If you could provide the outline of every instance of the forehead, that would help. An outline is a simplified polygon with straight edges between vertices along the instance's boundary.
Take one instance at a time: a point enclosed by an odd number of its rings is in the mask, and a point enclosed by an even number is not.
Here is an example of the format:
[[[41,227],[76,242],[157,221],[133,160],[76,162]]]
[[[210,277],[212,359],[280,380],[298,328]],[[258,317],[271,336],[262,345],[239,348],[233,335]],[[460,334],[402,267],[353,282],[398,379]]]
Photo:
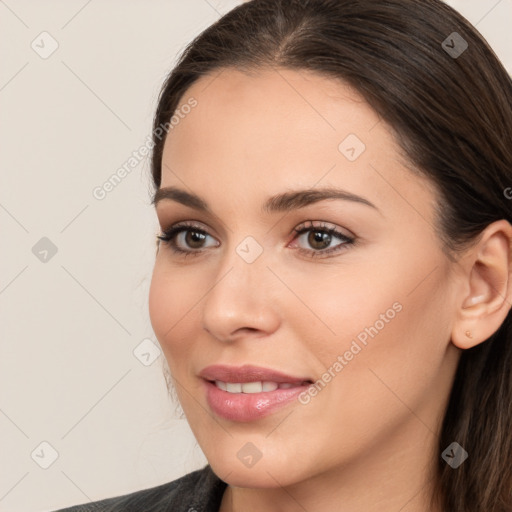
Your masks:
[[[294,136],[305,135],[321,141],[328,135],[340,136],[349,129],[362,135],[380,121],[378,116],[359,93],[342,81],[322,76],[303,70],[299,71],[279,68],[244,71],[228,68],[200,78],[188,89],[181,101],[183,105],[191,96],[197,100],[198,106],[186,118],[182,120],[179,131],[185,135],[191,123],[195,132],[204,135],[233,135],[241,130],[256,137],[266,136],[264,141],[277,140],[281,145],[287,140],[293,142]],[[210,132],[212,123],[217,126],[216,134]]]
[[[173,127],[166,139],[164,150],[164,162],[168,163],[169,157],[176,165],[187,162],[187,170],[193,170],[196,161],[215,156],[215,164],[232,166],[237,161],[240,167],[251,168],[257,165],[283,169],[284,161],[294,164],[306,160],[322,160],[317,164],[332,163],[340,157],[339,145],[349,134],[353,134],[368,147],[370,130],[379,122],[379,117],[358,93],[340,81],[323,77],[304,71],[294,71],[286,69],[253,70],[249,73],[229,68],[201,78],[188,89],[181,100],[181,106],[193,97],[198,103],[188,114],[181,116],[179,123]],[[375,150],[378,144],[393,145],[391,137],[387,133],[384,140],[374,131],[371,144]]]

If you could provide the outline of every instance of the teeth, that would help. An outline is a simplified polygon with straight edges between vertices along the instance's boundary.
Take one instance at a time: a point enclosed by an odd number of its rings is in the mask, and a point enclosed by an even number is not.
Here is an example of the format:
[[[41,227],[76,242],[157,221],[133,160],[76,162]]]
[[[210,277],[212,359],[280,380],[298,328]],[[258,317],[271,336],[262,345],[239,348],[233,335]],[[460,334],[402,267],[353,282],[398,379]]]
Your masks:
[[[277,383],[273,382],[268,382],[266,381],[262,383],[262,391],[266,392],[269,391],[273,391],[279,387]]]
[[[220,389],[226,391],[227,389],[226,383],[221,381],[215,381],[216,386]]]
[[[296,384],[288,383],[279,383],[268,381],[262,381],[242,383],[233,383],[216,380],[215,383],[218,388],[229,393],[245,393],[247,394],[273,391],[277,389],[289,389],[297,386]]]
[[[242,384],[240,383],[226,383],[226,391],[232,393],[241,393],[242,391]]]
[[[262,382],[252,382],[248,383],[244,383],[241,385],[241,389],[243,393],[257,393],[262,392]]]

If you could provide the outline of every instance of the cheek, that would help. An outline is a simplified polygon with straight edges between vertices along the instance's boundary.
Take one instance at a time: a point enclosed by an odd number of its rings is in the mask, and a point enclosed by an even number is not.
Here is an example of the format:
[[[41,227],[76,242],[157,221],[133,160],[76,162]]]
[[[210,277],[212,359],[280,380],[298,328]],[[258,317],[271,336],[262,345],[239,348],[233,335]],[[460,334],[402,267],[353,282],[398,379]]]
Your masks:
[[[194,284],[190,279],[184,280],[183,273],[176,269],[166,269],[163,263],[157,259],[153,272],[149,294],[149,315],[154,332],[164,352],[168,357],[172,352],[173,358],[179,355],[180,347],[186,345],[178,340],[187,340],[187,333],[191,325],[197,325],[197,310],[192,306],[200,300],[200,293],[195,290]]]
[[[443,359],[449,339],[451,312],[451,301],[448,275],[441,255],[433,254],[429,262],[426,257],[421,264],[394,251],[388,259],[383,257],[370,264],[350,265],[350,272],[341,272],[337,279],[332,276],[332,268],[327,267],[309,278],[296,279],[287,281],[298,297],[302,298],[314,314],[294,312],[298,328],[297,336],[309,340],[309,351],[315,354],[323,367],[342,377],[335,379],[332,389],[338,388],[344,403],[350,402],[355,409],[377,397],[376,406],[386,397],[399,402],[390,389],[396,390],[415,402],[442,370]],[[345,360],[333,368],[340,355]],[[349,388],[352,396],[347,396]]]
[[[331,355],[331,361],[327,367],[333,364],[338,354],[344,358],[343,367],[333,381],[331,401],[342,405],[334,424],[339,420],[348,431],[354,430],[362,436],[373,436],[371,426],[379,425],[390,427],[416,414],[428,423],[427,418],[431,417],[447,381],[448,372],[444,360],[449,339],[450,319],[449,295],[441,275],[436,275],[411,292],[411,287],[401,284],[368,294],[366,301],[358,304],[365,313],[358,313],[357,308],[351,305],[355,320],[346,317],[346,334]],[[343,322],[338,321],[338,329],[343,329]],[[367,430],[356,430],[362,426],[368,426]],[[393,281],[400,284],[394,275]]]
[[[174,311],[172,294],[168,292],[169,289],[163,278],[163,274],[157,259],[153,272],[149,293],[149,311],[151,323],[156,336],[161,345],[163,344],[166,331],[172,326],[172,320],[170,317]]]
[[[403,294],[397,286],[394,276],[367,267],[352,265],[349,270],[341,269],[337,275],[333,275],[333,268],[331,267],[293,274],[289,273],[286,277],[287,286],[292,290],[296,298],[290,296],[289,305],[285,316],[301,323],[301,331],[297,333],[297,339],[312,340],[311,336],[316,330],[317,336],[323,346],[314,347],[322,352],[330,347],[334,354],[350,346],[350,341],[366,328],[378,321],[378,327],[382,330],[380,315],[387,315],[386,319],[395,317],[396,311],[392,305],[403,300]],[[300,333],[309,333],[305,336]]]

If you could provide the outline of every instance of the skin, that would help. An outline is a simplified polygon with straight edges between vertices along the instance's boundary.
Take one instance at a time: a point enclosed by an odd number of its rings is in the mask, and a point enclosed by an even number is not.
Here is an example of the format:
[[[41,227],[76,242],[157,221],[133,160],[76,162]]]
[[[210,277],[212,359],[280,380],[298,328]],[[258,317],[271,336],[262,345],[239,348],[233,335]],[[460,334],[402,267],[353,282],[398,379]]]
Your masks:
[[[437,439],[461,351],[486,340],[504,320],[511,303],[509,255],[512,226],[504,220],[489,225],[476,244],[453,262],[446,256],[434,227],[435,188],[403,159],[391,131],[356,91],[339,81],[303,71],[277,69],[248,74],[228,68],[202,78],[185,93],[181,103],[193,96],[199,104],[168,133],[163,154],[162,187],[175,186],[204,198],[214,214],[210,215],[165,198],[155,206],[162,230],[182,221],[194,221],[209,234],[203,243],[188,245],[184,233],[175,240],[181,248],[203,253],[185,257],[176,254],[163,242],[157,253],[149,299],[151,321],[174,378],[179,400],[194,434],[215,473],[229,484],[220,511],[333,511],[356,512],[427,512],[434,465],[439,458]],[[348,350],[357,335],[372,325],[397,302],[403,307],[306,406],[296,401],[257,422],[239,423],[217,417],[210,409],[198,374],[207,364],[254,364],[317,380]],[[296,189],[317,189],[328,186],[341,188],[369,200],[376,208],[349,200],[326,200],[287,212],[262,213],[261,206],[269,196]],[[326,224],[357,240],[352,246],[335,237],[314,246],[313,230],[299,236],[292,230],[310,221],[315,225]],[[350,134],[356,134],[367,148],[355,161],[349,161],[337,147]],[[247,263],[235,250],[248,235],[254,238],[264,251],[253,263]],[[247,442],[253,443],[263,455],[255,465],[247,468],[236,455]],[[310,254],[335,246],[341,251],[311,258]]]

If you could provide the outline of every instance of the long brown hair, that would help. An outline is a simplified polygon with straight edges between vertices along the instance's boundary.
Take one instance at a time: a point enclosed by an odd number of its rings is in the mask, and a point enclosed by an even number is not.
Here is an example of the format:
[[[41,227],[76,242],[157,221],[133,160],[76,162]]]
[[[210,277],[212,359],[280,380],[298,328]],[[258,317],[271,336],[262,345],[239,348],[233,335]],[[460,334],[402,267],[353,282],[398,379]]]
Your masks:
[[[492,49],[474,27],[457,12],[439,0],[252,0],[233,9],[204,31],[188,45],[163,85],[154,119],[154,133],[171,118],[189,87],[202,76],[228,67],[246,70],[277,66],[297,70],[309,70],[325,76],[342,80],[355,88],[393,130],[400,147],[414,168],[437,186],[441,199],[437,205],[438,234],[450,258],[474,241],[487,225],[499,219],[512,220],[512,204],[504,191],[512,185],[512,81]],[[451,512],[510,512],[512,508],[512,329],[510,313],[503,324],[488,340],[462,353],[439,438],[438,477],[432,503],[438,500],[444,510]],[[440,456],[454,440],[469,453],[469,458],[453,470]],[[165,138],[155,135],[152,159],[152,178],[155,188],[160,188],[162,155]]]

